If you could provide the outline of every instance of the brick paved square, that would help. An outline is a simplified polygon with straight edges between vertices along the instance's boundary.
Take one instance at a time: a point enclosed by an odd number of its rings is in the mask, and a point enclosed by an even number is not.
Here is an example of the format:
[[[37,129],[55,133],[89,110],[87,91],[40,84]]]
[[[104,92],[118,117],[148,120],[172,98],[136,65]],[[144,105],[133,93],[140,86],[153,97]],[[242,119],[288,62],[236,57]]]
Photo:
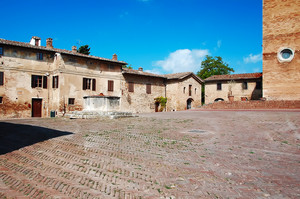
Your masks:
[[[63,118],[0,120],[0,133],[0,198],[129,198],[274,198],[300,198],[300,112],[268,111],[184,111],[175,112],[148,114],[141,114],[138,118],[108,119],[71,120]]]

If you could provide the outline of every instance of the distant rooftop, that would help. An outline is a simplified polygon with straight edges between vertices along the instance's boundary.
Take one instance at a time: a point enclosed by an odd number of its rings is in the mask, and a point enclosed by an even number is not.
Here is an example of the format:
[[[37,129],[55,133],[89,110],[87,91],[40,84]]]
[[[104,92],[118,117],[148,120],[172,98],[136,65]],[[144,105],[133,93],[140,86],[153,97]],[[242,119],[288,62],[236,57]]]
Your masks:
[[[17,46],[26,48],[37,49],[54,52],[71,55],[88,58],[95,59],[99,60],[112,62],[122,64],[127,65],[127,63],[123,61],[119,61],[105,58],[89,55],[81,54],[82,53],[73,52],[70,50],[61,49],[53,48],[48,48],[45,46],[40,46],[32,45],[29,43],[13,41],[10,40],[0,39],[0,44],[8,45],[13,46]],[[37,38],[39,37],[35,37],[33,38]]]
[[[238,74],[224,75],[215,75],[205,79],[205,82],[209,81],[213,81],[228,80],[236,80],[253,79],[257,79],[262,77],[262,73],[246,73],[242,74]]]

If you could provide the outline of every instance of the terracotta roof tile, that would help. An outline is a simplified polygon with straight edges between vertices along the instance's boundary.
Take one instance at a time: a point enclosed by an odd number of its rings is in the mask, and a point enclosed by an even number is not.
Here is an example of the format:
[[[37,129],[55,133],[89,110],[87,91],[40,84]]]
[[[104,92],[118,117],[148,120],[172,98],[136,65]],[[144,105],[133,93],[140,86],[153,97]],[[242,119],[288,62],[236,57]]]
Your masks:
[[[0,39],[0,44],[10,45],[14,46],[18,46],[27,48],[38,49],[48,51],[55,52],[72,55],[76,56],[83,57],[100,60],[105,61],[113,62],[122,64],[127,65],[127,63],[122,61],[118,61],[110,59],[103,58],[95,56],[82,54],[80,53],[74,53],[71,51],[62,49],[52,48],[48,48],[44,46],[38,46],[32,45],[28,43],[22,42],[12,41],[10,40]]]
[[[238,74],[224,75],[215,75],[205,79],[205,83],[206,81],[210,81],[227,80],[234,80],[251,79],[257,79],[262,77],[262,73],[246,73],[242,74]]]
[[[138,70],[131,69],[125,68],[121,69],[123,70],[122,73],[125,74],[141,75],[146,76],[156,77],[161,78],[166,78],[162,75],[160,75],[146,72]]]

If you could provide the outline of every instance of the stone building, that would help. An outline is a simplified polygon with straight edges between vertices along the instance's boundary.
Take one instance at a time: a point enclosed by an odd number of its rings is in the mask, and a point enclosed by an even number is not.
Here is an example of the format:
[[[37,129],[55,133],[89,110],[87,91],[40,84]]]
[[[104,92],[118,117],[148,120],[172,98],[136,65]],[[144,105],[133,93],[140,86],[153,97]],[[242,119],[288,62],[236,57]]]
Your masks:
[[[177,111],[189,109],[194,108],[201,106],[201,88],[204,81],[191,72],[177,73],[174,74],[160,75],[144,72],[142,68],[138,70],[127,69],[123,70],[124,82],[123,99],[123,107],[125,110],[128,109],[133,112],[155,112],[159,111],[160,107],[159,103],[154,101],[155,98],[162,97],[167,97],[167,103],[165,109],[167,111]],[[127,104],[124,103],[125,100]]]
[[[268,100],[300,100],[300,39],[300,0],[264,0],[263,3],[263,96]]]
[[[201,88],[202,80],[197,77],[192,73],[186,73],[166,75],[158,75],[144,72],[141,67],[139,70],[121,69],[126,63],[117,59],[117,55],[113,55],[113,59],[107,59],[78,53],[74,45],[71,51],[54,48],[51,38],[47,39],[46,46],[41,46],[41,39],[38,37],[33,37],[29,43],[19,42],[0,39],[0,117],[38,117],[61,116],[72,111],[92,110],[107,111],[152,112],[159,110],[160,104],[154,100],[159,97],[166,97],[169,99],[165,110],[183,110],[187,108],[191,108],[201,105]],[[186,92],[177,93],[177,89],[182,90],[184,86],[186,88]],[[190,94],[191,89],[195,89]]]
[[[248,73],[244,74],[220,75],[215,75],[205,79],[205,104],[212,103],[216,101],[229,101],[230,97],[233,101],[252,100],[259,100],[262,96],[262,73]]]
[[[50,113],[63,116],[66,112],[74,110],[82,110],[84,104],[83,97],[101,94],[112,96],[121,96],[121,87],[123,79],[122,72],[122,67],[126,62],[118,61],[116,55],[112,59],[108,59],[77,53],[76,46],[72,47],[72,51],[53,48],[52,39],[47,39],[46,47],[41,45],[41,41],[39,37],[33,37],[29,43],[18,42],[0,39],[0,75],[1,73],[0,96],[1,101],[0,108],[0,117],[49,117]]]

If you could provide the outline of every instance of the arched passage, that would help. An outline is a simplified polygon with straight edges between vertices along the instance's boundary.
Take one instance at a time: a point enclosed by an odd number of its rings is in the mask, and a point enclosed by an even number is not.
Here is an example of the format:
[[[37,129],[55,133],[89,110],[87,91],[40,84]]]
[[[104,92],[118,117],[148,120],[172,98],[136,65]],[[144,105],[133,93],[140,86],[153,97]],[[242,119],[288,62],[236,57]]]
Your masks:
[[[192,104],[193,100],[194,99],[190,98],[187,100],[187,109],[191,109],[192,108]]]
[[[222,98],[216,98],[214,101],[214,102],[223,101],[225,100]]]

